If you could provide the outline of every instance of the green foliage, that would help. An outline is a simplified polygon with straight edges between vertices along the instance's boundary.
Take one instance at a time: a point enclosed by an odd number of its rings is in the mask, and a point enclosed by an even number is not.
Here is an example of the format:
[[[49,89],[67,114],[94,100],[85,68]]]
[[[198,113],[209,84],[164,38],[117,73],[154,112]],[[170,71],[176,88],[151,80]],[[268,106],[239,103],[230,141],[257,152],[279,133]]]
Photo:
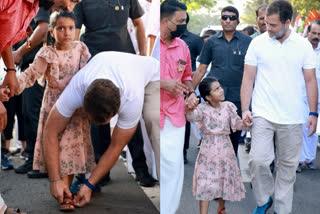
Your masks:
[[[196,11],[202,8],[209,8],[209,9],[214,7],[216,5],[217,1],[215,0],[179,0],[184,3],[185,3],[188,9],[188,11]]]
[[[300,13],[303,20],[305,20],[307,17],[309,12],[313,9],[314,9],[319,12],[320,2],[317,0],[290,0],[295,11],[297,11],[297,13]]]
[[[267,3],[272,1],[270,0],[271,1],[266,0],[248,0],[244,9],[244,11],[242,15],[240,13],[241,22],[247,24],[256,24],[256,16],[255,12],[258,7],[263,4],[267,4]]]
[[[214,15],[191,13],[193,12],[189,13],[190,18],[190,22],[188,24],[188,30],[196,34],[200,34],[202,29],[211,25],[220,25],[220,20],[219,22],[220,16],[221,15]]]

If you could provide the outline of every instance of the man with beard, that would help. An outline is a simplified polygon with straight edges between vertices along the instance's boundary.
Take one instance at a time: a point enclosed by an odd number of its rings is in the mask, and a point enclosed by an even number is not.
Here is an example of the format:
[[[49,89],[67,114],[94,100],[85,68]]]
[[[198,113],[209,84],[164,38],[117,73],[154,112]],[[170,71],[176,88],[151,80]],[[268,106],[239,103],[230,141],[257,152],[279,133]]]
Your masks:
[[[258,31],[257,31],[249,37],[254,38],[262,34],[266,31],[265,16],[266,11],[267,7],[267,5],[261,5],[261,7],[260,5],[256,11],[256,22],[258,26]]]
[[[268,6],[265,19],[268,32],[254,39],[249,46],[245,61],[244,72],[241,90],[242,117],[248,124],[253,122],[251,133],[252,137],[251,148],[249,156],[249,164],[254,195],[257,202],[257,206],[253,213],[265,213],[273,204],[271,196],[275,193],[275,200],[274,213],[288,214],[292,212],[293,189],[296,177],[296,168],[298,164],[302,146],[302,125],[306,120],[305,114],[306,106],[303,101],[304,88],[306,88],[310,112],[307,121],[307,128],[311,127],[308,136],[312,135],[316,130],[318,113],[317,112],[317,84],[315,74],[315,57],[310,43],[289,29],[292,16],[292,6],[288,1],[280,0],[273,2]],[[274,159],[274,142],[276,147],[277,163],[277,174],[274,182],[269,166]],[[252,112],[248,109],[252,96]]]
[[[315,170],[316,168],[312,161],[315,160],[316,156],[318,137],[316,133],[309,137],[307,137],[309,130],[306,129],[306,123],[304,123],[303,126],[303,141],[302,150],[299,162],[299,164],[296,170],[297,172],[301,172],[303,168]],[[314,52],[316,56],[316,76],[319,87],[320,79],[320,47],[319,43],[320,37],[320,20],[314,20],[308,27],[308,40],[311,44],[313,48]],[[307,104],[307,98],[305,95],[305,104]],[[318,104],[318,113],[319,111],[319,102]],[[319,101],[320,100],[318,96],[318,103]],[[319,97],[319,93],[318,91],[318,95]],[[306,116],[308,112],[307,111]]]
[[[193,76],[193,85],[196,87],[206,72],[209,64],[211,63],[211,69],[207,77],[214,77],[218,79],[225,93],[225,100],[233,102],[236,106],[238,110],[237,112],[241,117],[240,93],[240,89],[243,72],[244,58],[249,45],[252,39],[248,36],[236,31],[236,28],[239,23],[239,13],[237,9],[231,6],[228,6],[222,9],[220,22],[223,30],[211,37],[204,45],[198,60],[200,64]],[[236,156],[237,154],[239,141],[240,139],[241,131],[231,132],[230,136]]]

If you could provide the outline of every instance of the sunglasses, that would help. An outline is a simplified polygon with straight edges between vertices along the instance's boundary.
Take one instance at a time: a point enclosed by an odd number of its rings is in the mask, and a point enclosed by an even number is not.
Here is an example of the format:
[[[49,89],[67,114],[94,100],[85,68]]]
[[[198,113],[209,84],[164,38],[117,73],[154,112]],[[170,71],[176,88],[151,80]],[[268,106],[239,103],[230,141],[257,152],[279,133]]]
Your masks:
[[[232,21],[233,21],[237,20],[237,16],[231,15],[222,15],[221,18],[223,20],[227,20],[228,18]]]

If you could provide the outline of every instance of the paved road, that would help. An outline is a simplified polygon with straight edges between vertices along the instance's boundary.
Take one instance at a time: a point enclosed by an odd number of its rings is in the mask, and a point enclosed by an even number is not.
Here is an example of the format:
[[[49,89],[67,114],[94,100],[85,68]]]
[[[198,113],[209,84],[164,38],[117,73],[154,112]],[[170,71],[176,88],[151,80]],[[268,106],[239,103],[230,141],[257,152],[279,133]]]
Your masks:
[[[319,156],[314,164],[319,168],[316,170],[305,170],[297,174],[297,177],[294,190],[293,209],[292,214],[320,214],[320,160]],[[192,135],[190,144],[190,148],[188,151],[188,157],[189,163],[185,165],[185,173],[183,191],[180,206],[177,214],[194,214],[199,213],[198,201],[196,201],[192,195],[192,178],[196,157],[199,151],[196,147],[198,142]],[[250,179],[248,176],[247,155],[244,150],[244,146],[239,146],[239,159],[243,176],[243,180],[245,181],[246,193],[246,198],[239,202],[226,202],[226,210],[228,214],[247,214],[252,213],[256,205],[249,183]],[[217,205],[217,201],[212,201],[210,204],[209,213],[216,213]],[[273,213],[273,206],[269,211],[270,214]],[[318,151],[318,157],[319,155],[319,150]]]
[[[78,208],[72,213],[85,214],[91,213],[128,214],[158,214],[159,212],[152,203],[131,175],[128,175],[127,171],[121,159],[119,160],[111,172],[111,183],[102,188],[102,193],[98,196],[92,198],[90,204],[84,208]],[[0,171],[0,192],[9,207],[18,207],[30,214],[55,214],[60,213],[58,203],[53,199],[49,193],[49,183],[47,179],[28,179],[26,175],[18,175],[12,170],[8,171]],[[22,161],[18,161],[16,157],[13,163],[17,164]]]

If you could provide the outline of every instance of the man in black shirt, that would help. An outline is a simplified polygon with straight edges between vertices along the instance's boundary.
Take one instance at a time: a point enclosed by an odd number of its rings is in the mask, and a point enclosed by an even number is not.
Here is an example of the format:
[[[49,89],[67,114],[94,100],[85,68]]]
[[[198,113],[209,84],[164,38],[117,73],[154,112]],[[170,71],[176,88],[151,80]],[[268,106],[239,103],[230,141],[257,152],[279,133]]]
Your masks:
[[[241,118],[240,89],[242,80],[244,65],[244,59],[249,45],[252,39],[248,36],[236,31],[236,28],[239,23],[239,14],[237,9],[231,6],[229,6],[222,9],[220,20],[223,30],[208,39],[203,48],[198,60],[200,64],[193,76],[193,81],[194,87],[196,87],[206,72],[208,66],[211,61],[211,69],[207,77],[214,77],[218,79],[225,93],[225,100],[233,102],[238,109],[238,114]],[[237,156],[238,145],[240,137],[241,131],[237,131],[232,134],[232,130],[230,136],[236,154]]]

